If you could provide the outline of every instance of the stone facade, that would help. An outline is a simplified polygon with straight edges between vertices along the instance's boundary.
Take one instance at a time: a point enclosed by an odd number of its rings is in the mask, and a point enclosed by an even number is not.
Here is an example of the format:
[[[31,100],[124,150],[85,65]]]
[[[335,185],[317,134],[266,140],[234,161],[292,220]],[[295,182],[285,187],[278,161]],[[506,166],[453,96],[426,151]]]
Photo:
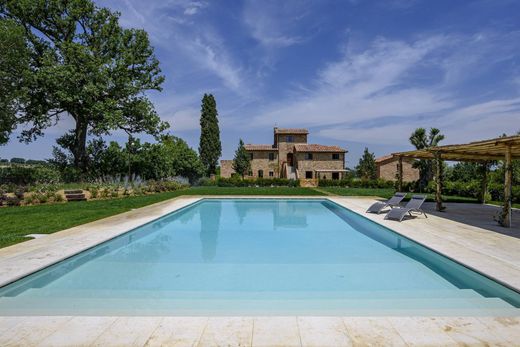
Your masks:
[[[251,156],[251,169],[249,177],[308,179],[339,179],[343,177],[345,170],[345,150],[337,146],[329,146],[307,143],[308,131],[305,129],[286,129],[274,128],[274,145],[266,145],[246,144],[245,148]],[[232,161],[224,159],[221,163],[221,177],[230,177],[234,171],[232,168]]]
[[[395,181],[397,180],[398,164],[398,159],[391,156],[384,156],[376,159],[376,177],[381,179]],[[408,182],[417,181],[419,178],[419,170],[412,167],[414,159],[403,158],[403,182]]]
[[[276,151],[249,151],[250,155],[252,155],[251,166],[251,177],[258,178],[260,177],[267,178],[279,177],[279,173],[278,154]]]
[[[309,152],[297,152],[295,157],[296,159],[296,167],[298,171],[298,177],[303,178],[309,178],[332,179],[332,173],[336,169],[338,173],[345,169],[344,165],[345,153],[339,153],[338,159],[333,159],[332,153],[312,152],[312,159],[305,159]],[[309,172],[313,176],[309,177]],[[330,171],[323,171],[321,170],[332,170]]]
[[[235,171],[233,168],[233,160],[221,160],[220,171],[220,176],[229,178]]]

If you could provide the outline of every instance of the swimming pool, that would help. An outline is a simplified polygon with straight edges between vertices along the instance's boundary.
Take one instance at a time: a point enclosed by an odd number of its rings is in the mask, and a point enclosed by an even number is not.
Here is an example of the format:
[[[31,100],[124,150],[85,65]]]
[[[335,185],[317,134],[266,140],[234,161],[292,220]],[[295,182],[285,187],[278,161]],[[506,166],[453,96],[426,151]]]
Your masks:
[[[499,284],[326,199],[204,199],[8,285],[0,289],[0,315],[501,315],[519,315],[520,294]]]

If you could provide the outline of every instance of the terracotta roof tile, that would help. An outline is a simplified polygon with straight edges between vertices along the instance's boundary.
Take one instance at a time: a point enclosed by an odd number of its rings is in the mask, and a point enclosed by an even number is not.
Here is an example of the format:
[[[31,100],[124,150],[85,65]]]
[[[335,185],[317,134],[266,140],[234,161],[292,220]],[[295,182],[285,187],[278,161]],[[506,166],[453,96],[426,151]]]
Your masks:
[[[296,144],[294,145],[296,152],[329,152],[327,153],[334,152],[346,152],[346,150],[341,148],[338,146],[329,146],[317,144]]]
[[[306,129],[302,128],[275,128],[274,130],[275,134],[307,134],[310,132]]]
[[[275,147],[272,146],[274,145],[262,144],[245,144],[244,146],[246,150],[251,151],[275,151],[279,149]]]
[[[376,164],[377,163],[385,161],[390,159],[394,156],[390,154],[391,155],[382,156],[375,159]]]

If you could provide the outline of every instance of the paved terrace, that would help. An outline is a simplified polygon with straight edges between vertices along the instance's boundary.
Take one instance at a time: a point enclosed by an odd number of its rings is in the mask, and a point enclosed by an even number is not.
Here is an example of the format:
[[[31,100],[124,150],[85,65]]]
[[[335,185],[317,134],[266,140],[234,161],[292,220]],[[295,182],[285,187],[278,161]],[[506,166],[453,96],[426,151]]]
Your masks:
[[[39,345],[44,346],[146,346],[215,346],[219,345],[242,346],[350,346],[381,345],[414,346],[440,345],[447,346],[474,345],[520,346],[520,314],[516,317],[81,317],[63,316],[41,317],[0,317],[0,345],[25,346]],[[495,232],[486,222],[479,227],[478,218],[457,216],[457,208],[466,211],[487,207],[458,205],[449,212],[438,216],[418,217],[401,223],[383,220],[384,215],[365,215],[369,218],[466,265],[520,290],[520,239],[511,235],[516,231]],[[0,283],[7,283],[123,233],[130,229],[197,201],[196,197],[185,198],[181,197],[70,229],[0,250]],[[373,199],[363,198],[326,197],[365,216],[364,211]],[[458,222],[468,220],[472,225]]]

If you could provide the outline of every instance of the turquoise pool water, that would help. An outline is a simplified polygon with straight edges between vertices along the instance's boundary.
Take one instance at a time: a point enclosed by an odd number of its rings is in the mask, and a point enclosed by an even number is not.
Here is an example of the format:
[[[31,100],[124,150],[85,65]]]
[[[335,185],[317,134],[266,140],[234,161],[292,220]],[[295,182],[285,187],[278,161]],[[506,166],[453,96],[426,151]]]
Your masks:
[[[501,315],[518,314],[520,303],[519,294],[442,256],[327,200],[229,199],[206,199],[136,229],[0,289],[0,315],[263,315]]]

